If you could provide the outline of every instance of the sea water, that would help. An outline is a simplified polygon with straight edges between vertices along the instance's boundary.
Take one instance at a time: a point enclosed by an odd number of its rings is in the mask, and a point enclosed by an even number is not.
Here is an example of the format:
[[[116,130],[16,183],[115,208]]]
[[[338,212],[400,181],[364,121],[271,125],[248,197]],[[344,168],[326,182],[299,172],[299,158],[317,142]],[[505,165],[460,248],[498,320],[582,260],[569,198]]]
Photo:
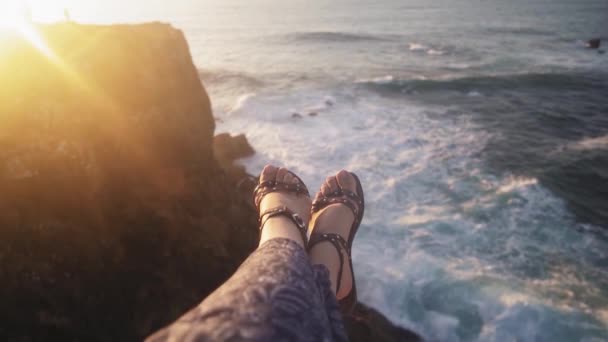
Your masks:
[[[124,12],[124,21],[156,19],[170,22],[185,31],[202,79],[211,95],[218,132],[245,133],[258,154],[241,162],[255,175],[268,163],[287,166],[301,176],[313,192],[327,176],[343,168],[356,172],[363,182],[367,202],[366,215],[354,244],[353,257],[360,300],[381,310],[395,322],[419,332],[431,341],[608,341],[608,55],[585,48],[585,40],[601,36],[608,46],[608,2],[604,0],[463,0],[459,1],[393,0],[250,0],[194,1],[177,0],[159,10]]]

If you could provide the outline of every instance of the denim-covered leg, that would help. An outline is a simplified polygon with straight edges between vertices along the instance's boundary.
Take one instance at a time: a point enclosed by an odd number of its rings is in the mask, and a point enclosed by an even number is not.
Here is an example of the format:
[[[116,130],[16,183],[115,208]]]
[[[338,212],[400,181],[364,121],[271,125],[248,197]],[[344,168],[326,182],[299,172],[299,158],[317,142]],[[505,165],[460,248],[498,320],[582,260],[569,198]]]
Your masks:
[[[250,255],[231,278],[196,307],[169,326],[149,337],[148,341],[330,341],[347,341],[337,302],[331,290],[328,272],[324,266],[312,266],[304,249],[293,241],[286,239],[271,239]]]

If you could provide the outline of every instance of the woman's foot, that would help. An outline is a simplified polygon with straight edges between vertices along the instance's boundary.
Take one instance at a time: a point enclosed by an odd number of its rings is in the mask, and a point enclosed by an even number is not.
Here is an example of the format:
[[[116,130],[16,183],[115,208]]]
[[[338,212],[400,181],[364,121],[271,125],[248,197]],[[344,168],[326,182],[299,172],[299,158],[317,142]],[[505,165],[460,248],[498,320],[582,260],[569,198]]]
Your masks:
[[[333,290],[338,300],[342,299],[350,293],[353,287],[353,278],[350,260],[347,250],[337,248],[331,242],[326,240],[315,244],[309,249],[309,255],[313,264],[323,264],[328,268]],[[311,230],[310,235],[319,234],[337,234],[342,237],[344,241],[348,241],[356,219],[355,212],[348,206],[341,203],[331,204],[320,210],[312,214],[312,218],[310,224]],[[349,172],[342,170],[335,175],[327,178],[325,182],[321,187],[320,192],[315,196],[315,201],[324,197],[329,198],[333,194],[342,190],[346,190],[356,194],[357,192],[357,179]],[[342,273],[339,282],[338,277],[342,266]],[[338,253],[343,253],[342,262]]]
[[[256,205],[261,216],[272,209],[285,207],[300,218],[305,228],[310,219],[311,200],[305,186],[297,176],[285,168],[278,168],[268,164],[263,170],[260,176],[259,184],[264,184],[268,182],[287,185],[290,189],[281,189],[281,186],[276,186],[277,190],[273,190],[274,186],[269,187],[267,193],[261,195],[261,198],[256,198]],[[285,238],[293,240],[304,247],[305,243],[295,221],[287,215],[278,215],[266,218],[261,217],[261,236],[259,246],[271,239],[278,238]]]

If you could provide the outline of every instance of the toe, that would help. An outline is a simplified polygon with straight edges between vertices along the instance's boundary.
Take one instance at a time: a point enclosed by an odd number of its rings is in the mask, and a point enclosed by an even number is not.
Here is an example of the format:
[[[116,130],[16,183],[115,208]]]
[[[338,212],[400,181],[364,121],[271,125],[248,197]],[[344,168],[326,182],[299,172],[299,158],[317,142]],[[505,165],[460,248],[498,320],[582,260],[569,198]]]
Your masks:
[[[331,189],[329,184],[326,182],[322,184],[321,189],[321,193],[326,196],[327,195],[331,193]],[[322,194],[317,194],[320,195]]]
[[[292,173],[288,172],[287,172],[283,178],[283,182],[286,184],[292,184],[295,178]]]
[[[335,176],[330,176],[332,177],[328,177],[326,181],[326,184],[328,184],[331,192],[335,192],[339,190],[339,188],[337,180]]]
[[[315,196],[314,201],[317,201],[323,198],[324,196],[321,191],[319,192],[317,192]]]
[[[277,182],[281,182],[285,183],[285,179],[286,177],[289,173],[287,169],[282,167],[280,168],[279,168],[277,172],[276,177]]]
[[[261,173],[260,178],[260,182],[264,182],[270,180],[274,180],[276,176],[277,172],[278,169],[274,166],[269,164],[270,165],[266,165]]]
[[[343,170],[341,170],[336,176],[337,181],[339,185],[342,189],[346,189],[356,193],[357,190],[356,185],[356,181],[355,179],[350,172]]]

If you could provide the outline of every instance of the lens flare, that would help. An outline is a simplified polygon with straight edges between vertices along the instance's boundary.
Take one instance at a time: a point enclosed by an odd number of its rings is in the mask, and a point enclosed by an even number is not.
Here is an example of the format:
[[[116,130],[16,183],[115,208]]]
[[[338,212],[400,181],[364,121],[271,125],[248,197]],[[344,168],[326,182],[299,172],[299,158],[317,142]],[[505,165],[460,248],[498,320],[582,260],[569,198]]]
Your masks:
[[[29,42],[49,58],[52,56],[52,52],[39,34],[35,26],[32,22],[31,15],[31,9],[27,3],[23,1],[7,0],[0,0],[0,30],[7,31],[11,31],[21,35]]]

